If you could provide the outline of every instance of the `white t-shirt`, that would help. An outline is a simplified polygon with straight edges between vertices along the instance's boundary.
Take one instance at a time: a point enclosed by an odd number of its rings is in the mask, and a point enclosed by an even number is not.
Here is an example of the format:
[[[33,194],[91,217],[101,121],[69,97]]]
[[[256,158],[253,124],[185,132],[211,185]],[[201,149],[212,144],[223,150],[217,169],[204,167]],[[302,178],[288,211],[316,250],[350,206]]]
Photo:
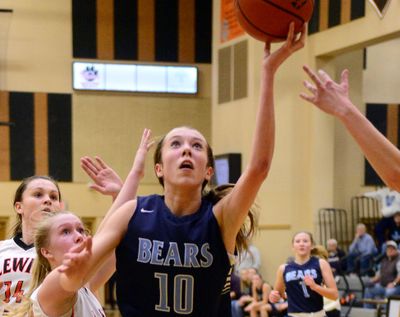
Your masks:
[[[33,262],[36,257],[36,252],[33,245],[27,245],[20,240],[20,236],[17,236],[11,239],[0,241],[0,278],[3,282],[5,286],[5,292],[0,293],[1,304],[7,311],[10,305],[14,305],[20,302],[22,296],[28,291],[31,278],[31,273],[33,266]]]
[[[255,268],[256,270],[260,270],[261,264],[261,258],[260,253],[257,247],[251,244],[248,247],[248,249],[238,256],[238,263],[236,263],[236,272],[240,272],[240,270],[250,268]]]
[[[69,312],[59,317],[106,317],[105,313],[101,305],[97,299],[91,291],[88,288],[84,287],[78,291],[77,298],[76,302]],[[49,317],[42,310],[37,298],[37,293],[41,286],[40,286],[31,294],[31,300],[33,304],[33,309],[34,317]]]
[[[371,197],[379,200],[381,207],[381,211],[383,216],[385,217],[389,217],[393,216],[396,212],[400,211],[400,195],[397,191],[393,191],[388,188],[384,188],[379,190],[371,192],[364,193],[364,196],[369,197]]]

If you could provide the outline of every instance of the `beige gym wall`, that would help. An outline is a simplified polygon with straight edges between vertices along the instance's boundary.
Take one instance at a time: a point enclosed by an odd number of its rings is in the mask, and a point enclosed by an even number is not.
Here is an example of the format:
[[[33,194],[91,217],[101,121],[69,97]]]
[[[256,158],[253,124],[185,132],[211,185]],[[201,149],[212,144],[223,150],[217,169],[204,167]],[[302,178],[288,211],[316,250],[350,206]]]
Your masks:
[[[54,1],[48,0],[35,1],[17,0],[3,0],[0,8],[13,9],[9,27],[5,60],[1,65],[6,71],[2,78],[0,90],[31,92],[72,93],[73,173],[74,183],[61,183],[60,185],[67,208],[85,217],[94,218],[97,223],[110,205],[110,199],[90,190],[87,185],[90,179],[80,170],[79,158],[84,155],[99,155],[122,176],[126,175],[130,168],[144,127],[152,128],[154,137],[161,136],[174,127],[184,125],[192,126],[202,131],[207,139],[211,140],[211,66],[207,64],[198,64],[199,72],[199,92],[196,96],[114,93],[72,92],[72,31],[71,0]],[[0,216],[8,216],[13,219],[12,199],[19,182],[0,182]],[[152,151],[147,162],[146,173],[138,194],[147,194],[162,191],[152,169]],[[8,224],[8,230],[11,225],[11,220]]]
[[[260,232],[255,242],[262,252],[263,267],[262,274],[273,283],[276,268],[290,253],[290,241],[292,233],[303,228],[317,233],[316,214],[318,208],[327,206],[344,207],[350,197],[364,191],[362,187],[363,158],[357,147],[336,121],[299,100],[298,93],[303,90],[301,82],[305,77],[301,70],[301,65],[306,63],[314,67],[318,64],[336,77],[344,65],[351,67],[351,93],[355,102],[361,107],[359,62],[357,52],[364,46],[398,36],[400,32],[400,2],[391,0],[389,10],[381,21],[367,2],[365,17],[345,25],[336,27],[310,37],[305,48],[294,56],[283,65],[276,77],[276,119],[277,125],[276,148],[271,171],[259,195],[259,201],[262,208]],[[88,180],[80,170],[78,163],[79,157],[84,154],[101,155],[123,176],[128,171],[143,127],[150,126],[159,136],[175,125],[188,124],[200,129],[211,142],[216,154],[231,152],[242,152],[244,164],[247,164],[259,92],[259,71],[263,44],[249,38],[249,67],[248,98],[217,106],[217,67],[219,43],[219,1],[215,0],[213,6],[214,17],[213,40],[213,66],[200,64],[200,93],[198,97],[174,97],[114,94],[73,93],[73,158],[75,183],[62,183],[61,188],[69,209],[87,217],[95,217],[97,222],[109,205],[110,201],[87,188]],[[53,92],[72,93],[71,76],[72,48],[70,0],[50,1],[2,0],[2,7],[14,9],[8,40],[6,73],[1,89],[10,91]],[[0,217],[13,215],[11,201],[18,182],[1,182],[0,187]],[[140,194],[146,194],[161,190],[154,177],[149,159]],[[335,58],[336,53],[346,53],[345,57]],[[346,156],[340,155],[345,150]]]
[[[351,98],[364,111],[362,92],[362,47],[400,36],[400,3],[392,1],[384,18],[380,19],[367,0],[365,17],[343,25],[335,27],[309,37],[305,48],[290,58],[281,68],[276,77],[275,97],[276,115],[276,146],[271,171],[259,194],[259,200],[262,210],[260,220],[261,229],[255,241],[262,254],[262,274],[268,281],[273,282],[278,265],[284,262],[291,253],[291,237],[297,230],[308,230],[314,233],[318,242],[317,213],[318,209],[324,207],[348,208],[350,198],[367,190],[363,186],[363,157],[356,145],[343,129],[339,122],[302,101],[298,96],[301,91],[305,91],[301,83],[306,77],[301,68],[303,64],[323,68],[335,78],[339,78],[341,70],[345,67],[350,69]],[[245,36],[240,37],[224,44],[220,44],[220,1],[214,1],[213,56],[213,81],[217,87],[218,61],[218,50],[248,38],[249,42],[248,98],[222,104],[217,103],[217,89],[212,92],[212,141],[215,153],[241,152],[243,156],[243,168],[248,162],[259,92],[259,73],[264,44]],[[236,122],[231,126],[225,122]],[[280,44],[276,44],[271,48],[275,49]]]

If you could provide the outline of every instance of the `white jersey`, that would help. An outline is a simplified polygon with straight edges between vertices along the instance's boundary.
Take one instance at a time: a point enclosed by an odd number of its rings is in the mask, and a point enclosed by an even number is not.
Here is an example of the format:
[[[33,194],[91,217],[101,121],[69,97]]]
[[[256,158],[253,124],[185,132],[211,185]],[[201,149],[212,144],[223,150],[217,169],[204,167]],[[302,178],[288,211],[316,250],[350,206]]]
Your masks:
[[[8,310],[8,306],[21,302],[22,296],[28,291],[31,278],[31,273],[33,266],[33,262],[36,256],[36,252],[33,244],[27,245],[21,240],[21,236],[17,236],[11,239],[0,241],[0,280],[4,283],[5,291],[0,294],[1,304],[5,310]]]
[[[105,313],[101,305],[97,299],[91,291],[87,288],[83,287],[84,288],[79,289],[76,302],[69,312],[59,317],[106,317]],[[33,317],[49,317],[42,310],[38,301],[37,296],[38,291],[41,286],[40,286],[31,294],[31,300],[33,304]]]

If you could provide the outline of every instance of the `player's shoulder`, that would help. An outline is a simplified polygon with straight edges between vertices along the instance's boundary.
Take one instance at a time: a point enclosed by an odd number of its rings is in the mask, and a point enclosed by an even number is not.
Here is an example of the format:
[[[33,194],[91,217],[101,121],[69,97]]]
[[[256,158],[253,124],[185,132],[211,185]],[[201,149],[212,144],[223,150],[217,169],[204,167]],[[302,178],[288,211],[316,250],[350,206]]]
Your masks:
[[[5,240],[0,240],[0,250],[7,248],[14,247],[16,245],[13,239],[7,239]]]
[[[278,268],[278,272],[279,271],[283,273],[285,270],[288,264],[289,263],[285,263],[281,264]]]
[[[26,244],[21,240],[19,239],[14,237],[6,240],[0,241],[0,253],[5,254],[3,253],[23,254],[36,253],[33,243],[28,245]]]
[[[330,267],[330,265],[327,260],[323,259],[324,258],[320,258],[319,257],[318,262],[321,268],[329,266],[327,267]]]

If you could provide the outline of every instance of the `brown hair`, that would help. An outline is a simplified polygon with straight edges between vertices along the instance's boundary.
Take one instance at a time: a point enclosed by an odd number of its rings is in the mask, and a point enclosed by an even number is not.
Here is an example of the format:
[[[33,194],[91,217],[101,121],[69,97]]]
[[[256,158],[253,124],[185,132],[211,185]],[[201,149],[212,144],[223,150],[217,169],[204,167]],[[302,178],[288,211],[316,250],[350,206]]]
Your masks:
[[[300,231],[298,232],[297,232],[293,235],[292,240],[292,244],[294,241],[295,237],[299,234],[303,233],[308,235],[313,246],[315,242],[314,241],[312,233],[311,233],[307,231]]]
[[[248,211],[248,215],[246,220],[241,227],[236,237],[236,241],[235,245],[236,249],[239,253],[244,250],[248,250],[248,242],[254,234],[256,230],[257,222],[257,214],[258,206],[254,203]],[[203,196],[211,201],[215,204],[228,194],[229,194],[235,185],[233,184],[225,184],[218,186],[211,189]]]
[[[154,165],[157,164],[161,164],[162,162],[162,148],[164,143],[165,137],[164,135],[157,144],[154,154]],[[207,142],[207,156],[208,160],[207,163],[207,167],[211,167],[214,169],[215,165],[214,156],[213,157],[213,152],[209,144]],[[164,181],[162,177],[158,177],[158,180],[162,187],[164,187]],[[209,182],[205,179],[202,185],[202,189],[204,189],[208,183]],[[196,129],[189,127],[183,127],[185,128],[194,130],[198,131]]]
[[[58,191],[59,197],[59,201],[61,201],[61,193],[57,182],[53,178],[49,176],[40,175],[36,175],[34,176],[28,177],[23,179],[16,191],[14,197],[13,205],[14,207],[17,202],[22,202],[23,198],[23,194],[29,184],[30,183],[35,180],[40,179],[46,180],[52,182],[56,187]],[[13,237],[22,233],[22,215],[17,213],[17,219],[16,223],[13,228]]]

